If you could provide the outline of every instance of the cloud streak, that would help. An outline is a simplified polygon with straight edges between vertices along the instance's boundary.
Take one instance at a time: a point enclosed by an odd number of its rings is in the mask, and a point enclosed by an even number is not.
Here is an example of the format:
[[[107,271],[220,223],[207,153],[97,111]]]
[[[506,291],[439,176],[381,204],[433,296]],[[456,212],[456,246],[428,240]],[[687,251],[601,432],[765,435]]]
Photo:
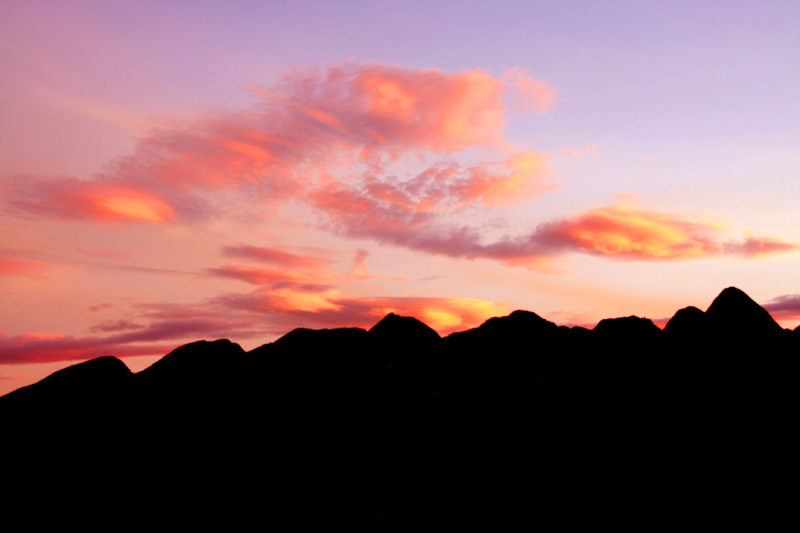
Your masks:
[[[0,276],[19,276],[28,278],[34,280],[42,280],[47,279],[46,273],[51,267],[46,263],[25,258],[13,256],[4,257],[0,255]]]
[[[241,245],[239,246],[227,246],[223,247],[223,252],[225,256],[236,258],[253,260],[259,262],[273,265],[278,267],[289,268],[318,269],[323,267],[325,263],[317,258],[309,255],[298,255],[279,248],[269,247],[258,247],[247,245]]]
[[[800,320],[800,294],[787,294],[775,298],[770,302],[761,306],[765,309],[778,321],[789,321]]]
[[[646,209],[630,204],[604,206],[539,225],[536,229],[525,235],[503,238],[492,243],[483,243],[478,229],[464,226],[425,225],[425,215],[417,215],[417,220],[407,211],[405,220],[399,213],[362,196],[354,198],[343,192],[338,196],[328,199],[329,205],[321,204],[344,233],[352,237],[367,238],[429,253],[467,259],[492,259],[511,266],[526,266],[537,269],[549,270],[554,259],[572,252],[622,260],[677,261],[723,256],[752,258],[780,252],[797,251],[800,245],[769,238],[748,237],[740,241],[724,239],[725,227],[673,213]],[[358,208],[351,207],[355,201],[360,202]]]

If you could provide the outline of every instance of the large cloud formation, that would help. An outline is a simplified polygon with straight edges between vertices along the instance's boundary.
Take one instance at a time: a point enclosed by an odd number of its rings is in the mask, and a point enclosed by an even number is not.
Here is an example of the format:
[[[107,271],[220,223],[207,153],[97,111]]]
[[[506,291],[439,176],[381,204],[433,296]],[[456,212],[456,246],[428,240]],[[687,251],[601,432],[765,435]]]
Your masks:
[[[336,193],[341,188],[366,191],[369,200],[388,203],[390,209],[429,211],[474,203],[497,208],[538,196],[553,188],[547,155],[534,151],[507,154],[496,161],[480,161],[468,166],[456,166],[448,156],[479,147],[491,147],[500,152],[509,152],[503,137],[507,100],[524,102],[527,109],[544,111],[554,104],[556,90],[516,70],[498,79],[481,70],[459,73],[414,69],[392,65],[350,62],[339,65],[293,70],[269,90],[250,88],[259,100],[248,109],[231,111],[189,121],[166,123],[138,141],[134,153],[117,159],[92,179],[20,176],[4,178],[0,185],[7,207],[20,214],[112,222],[120,220],[162,224],[224,214],[243,200],[257,202],[261,208],[313,193],[317,198]],[[414,159],[418,162],[419,175],[396,185],[393,165]],[[434,159],[430,166],[418,161]]]
[[[263,214],[290,200],[315,209],[320,226],[342,234],[458,258],[488,258],[512,265],[539,266],[568,251],[633,260],[686,260],[718,255],[754,256],[797,249],[797,245],[769,238],[750,237],[739,241],[724,240],[722,228],[673,214],[626,205],[604,206],[540,225],[534,232],[485,243],[478,228],[458,224],[458,213],[466,209],[501,209],[534,199],[559,187],[550,164],[551,155],[534,150],[514,151],[502,136],[508,110],[545,112],[556,103],[556,89],[515,68],[496,78],[481,69],[459,73],[415,69],[387,64],[348,62],[331,66],[299,68],[285,74],[269,90],[251,87],[258,100],[248,109],[230,111],[188,121],[167,123],[139,141],[134,153],[117,159],[93,179],[18,176],[3,178],[0,187],[7,208],[19,214],[91,221],[169,224],[250,211]],[[248,267],[227,266],[217,274],[256,280],[268,275]]]
[[[798,249],[798,245],[767,237],[730,238],[724,228],[693,217],[626,204],[606,205],[543,222],[528,232],[487,240],[482,227],[466,224],[462,213],[493,213],[534,200],[563,186],[553,174],[552,154],[509,144],[503,133],[510,113],[545,112],[556,103],[557,90],[516,68],[496,77],[482,70],[453,73],[366,62],[347,62],[330,66],[298,68],[283,75],[271,88],[249,87],[255,101],[245,109],[227,110],[183,121],[166,121],[136,142],[133,153],[117,158],[93,177],[0,176],[0,206],[13,215],[93,224],[188,225],[210,219],[251,214],[256,221],[291,203],[314,210],[314,227],[341,235],[459,259],[489,259],[506,265],[545,270],[557,259],[571,252],[621,260],[674,261],[723,256],[752,257]],[[218,295],[192,306],[150,308],[127,320],[97,324],[92,332],[112,333],[106,337],[32,334],[0,337],[0,362],[43,361],[88,357],[99,353],[156,354],[178,339],[198,333],[251,338],[264,334],[265,317],[276,335],[300,323],[311,326],[372,325],[388,312],[416,315],[444,334],[476,325],[508,310],[500,303],[460,298],[359,297],[346,291],[343,283],[375,279],[366,266],[367,251],[358,250],[352,268],[342,276],[332,273],[329,260],[280,248],[240,244],[221,247],[227,264],[201,266],[201,275],[240,281],[250,292]],[[0,252],[0,275],[43,280],[51,270],[51,265],[14,254]]]

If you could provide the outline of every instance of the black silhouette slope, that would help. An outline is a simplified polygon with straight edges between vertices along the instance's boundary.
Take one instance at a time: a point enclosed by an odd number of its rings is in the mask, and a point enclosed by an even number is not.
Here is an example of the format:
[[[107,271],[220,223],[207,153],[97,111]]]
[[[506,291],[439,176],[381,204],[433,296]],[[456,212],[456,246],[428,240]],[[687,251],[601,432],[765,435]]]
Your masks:
[[[709,360],[729,354],[732,360],[765,359],[764,351],[782,353],[785,362],[797,342],[788,342],[797,336],[781,329],[771,316],[741,290],[731,287],[721,292],[705,313],[694,307],[680,309],[661,332],[648,318],[628,317],[601,320],[593,330],[559,327],[529,311],[515,311],[508,316],[489,319],[479,327],[440,338],[436,332],[417,319],[389,314],[368,331],[356,327],[327,330],[296,329],[276,341],[245,354],[238,345],[226,340],[211,342],[201,341],[178,348],[133,378],[121,362],[112,358],[70,367],[36,384],[3,397],[0,406],[15,406],[61,395],[88,398],[98,394],[134,394],[164,399],[165,395],[198,395],[212,389],[225,394],[269,383],[276,387],[290,375],[302,380],[315,375],[327,379],[381,379],[382,371],[402,369],[409,380],[415,373],[426,376],[505,375],[523,379],[571,375],[630,374],[661,369],[657,361]],[[672,372],[691,371],[680,363]],[[108,377],[95,377],[106,372]]]
[[[556,325],[529,311],[518,310],[505,317],[490,318],[477,328],[451,334],[445,340],[445,345],[454,365],[461,366],[465,370],[478,373],[516,375],[520,377],[530,377],[547,375],[553,371],[553,365],[559,353],[563,353],[563,345],[564,339]]]
[[[431,328],[416,318],[400,316],[393,313],[389,313],[369,330],[370,336],[378,342],[384,342],[388,344],[417,345],[437,342],[440,338],[439,334]]]
[[[734,287],[730,287],[723,290],[714,300],[705,313],[709,326],[717,333],[755,338],[761,336],[767,336],[780,335],[783,330],[764,308],[759,305],[742,291]]]
[[[429,374],[436,371],[440,363],[441,354],[438,349],[441,339],[438,333],[416,318],[399,316],[391,312],[371,328],[368,333],[372,351],[382,367],[388,369],[396,371],[400,370],[407,373]]]
[[[271,362],[275,370],[282,369],[288,372],[305,372],[317,374],[336,374],[356,370],[363,364],[369,364],[363,357],[367,334],[366,330],[359,328],[344,328],[313,330],[299,327],[270,344],[258,348],[248,353],[251,360],[265,354],[270,354]]]
[[[390,314],[370,329],[294,330],[278,340],[246,353],[231,341],[197,342],[180,347],[135,376],[116,358],[101,358],[65,369],[40,382],[0,398],[0,415],[8,434],[19,435],[26,420],[25,437],[5,446],[6,457],[23,457],[31,464],[30,444],[71,441],[67,479],[99,479],[96,492],[135,498],[142,486],[173,518],[206,509],[236,510],[257,519],[331,519],[339,517],[389,521],[424,520],[429,513],[450,520],[483,512],[491,519],[511,514],[535,516],[550,494],[571,494],[581,483],[624,480],[651,499],[675,502],[673,489],[664,479],[682,480],[681,498],[703,500],[707,493],[771,486],[762,479],[749,484],[748,471],[784,471],[764,465],[782,453],[797,401],[797,333],[784,332],[764,310],[738,289],[725,289],[704,313],[692,307],[678,311],[662,332],[648,318],[626,317],[603,320],[592,330],[560,327],[526,310],[488,320],[479,327],[443,338],[419,320]],[[693,485],[696,468],[711,477],[734,465],[738,481],[702,482],[703,495]],[[594,485],[592,498],[601,502],[605,489]],[[53,479],[50,470],[40,470],[41,479]],[[176,506],[175,494],[190,504]]]
[[[24,409],[33,411],[40,415],[57,414],[83,409],[93,412],[107,407],[128,394],[132,384],[133,374],[123,362],[112,356],[105,356],[67,367],[56,372],[36,383],[12,392],[0,398],[0,406],[8,413],[12,413],[16,409]]]
[[[703,311],[694,306],[691,306],[681,309],[674,314],[672,318],[668,321],[664,329],[664,333],[668,336],[683,340],[690,340],[703,334],[708,328],[706,317]]]
[[[137,379],[143,384],[157,386],[168,384],[175,386],[186,384],[190,386],[203,386],[203,381],[210,380],[218,380],[222,374],[239,370],[245,353],[240,346],[226,339],[211,342],[203,340],[188,344],[177,348],[150,366],[137,374]]]

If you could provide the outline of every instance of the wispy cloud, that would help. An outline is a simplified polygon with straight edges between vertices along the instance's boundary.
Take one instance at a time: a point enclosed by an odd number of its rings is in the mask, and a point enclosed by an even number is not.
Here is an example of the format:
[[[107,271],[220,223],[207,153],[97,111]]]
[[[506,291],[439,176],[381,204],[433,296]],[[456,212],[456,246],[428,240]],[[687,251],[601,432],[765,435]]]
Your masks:
[[[252,260],[273,265],[280,267],[289,268],[318,269],[324,267],[324,262],[318,258],[310,255],[299,255],[279,248],[271,247],[258,247],[247,245],[240,245],[238,246],[227,246],[223,247],[223,253],[229,257]]]
[[[148,345],[132,344],[124,340],[119,342],[116,338],[90,337],[75,337],[70,335],[34,333],[15,336],[6,336],[0,332],[0,364],[38,363],[89,359],[106,355],[127,356],[154,355],[163,355],[176,346],[174,344]]]
[[[164,224],[177,217],[172,207],[157,194],[143,187],[120,183],[112,183],[105,180],[80,180],[73,178],[44,178],[23,176],[21,177],[5,177],[0,184],[0,188],[6,195],[5,202],[12,212],[29,215],[88,221],[112,222],[117,221],[128,221]]]
[[[376,279],[378,276],[371,274],[366,266],[366,260],[370,253],[362,249],[356,251],[356,255],[350,268],[346,274],[348,278],[359,280],[367,280]]]
[[[46,263],[21,257],[11,256],[4,256],[0,255],[0,276],[20,276],[35,280],[40,280],[47,279],[46,273],[51,267]]]
[[[783,242],[769,238],[748,237],[742,241],[724,240],[725,230],[722,226],[674,213],[644,209],[634,204],[620,204],[598,208],[558,221],[542,225],[530,236],[529,243],[544,252],[574,251],[596,255],[635,260],[663,261],[697,259],[720,255],[754,256],[784,251],[800,249],[797,244]]]
[[[570,253],[580,253],[626,260],[671,261],[698,259],[716,256],[738,256],[751,257],[800,249],[800,245],[766,237],[759,238],[750,236],[742,240],[726,240],[727,228],[675,213],[645,209],[633,204],[620,204],[601,207],[542,224],[528,234],[503,238],[492,243],[483,243],[480,232],[475,228],[425,225],[411,221],[403,226],[391,212],[385,219],[381,210],[362,208],[363,213],[355,217],[356,210],[347,209],[347,199],[343,196],[341,202],[332,202],[330,210],[342,230],[350,236],[368,238],[430,253],[469,259],[481,258],[496,260],[509,265],[519,265],[548,270],[552,260]]]
[[[765,309],[778,321],[789,321],[800,320],[800,294],[787,294],[775,298],[762,306]]]

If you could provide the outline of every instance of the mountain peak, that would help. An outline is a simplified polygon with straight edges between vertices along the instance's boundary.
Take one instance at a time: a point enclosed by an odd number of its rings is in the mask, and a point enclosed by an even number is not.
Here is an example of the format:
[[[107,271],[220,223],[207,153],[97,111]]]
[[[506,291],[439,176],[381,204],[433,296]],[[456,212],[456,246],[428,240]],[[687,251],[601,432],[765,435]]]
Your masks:
[[[664,332],[669,335],[682,336],[693,336],[702,334],[705,327],[706,321],[705,312],[694,306],[688,306],[677,311],[667,323],[664,328]]]
[[[112,356],[103,356],[67,367],[54,373],[38,382],[16,390],[3,397],[6,405],[18,405],[18,402],[31,402],[39,404],[40,408],[61,410],[73,408],[76,401],[90,401],[112,395],[122,391],[133,375],[129,368],[120,360]],[[48,402],[48,398],[55,400]]]
[[[239,345],[226,339],[221,339],[214,341],[208,341],[202,340],[180,346],[150,366],[137,374],[148,379],[163,379],[169,376],[204,374],[211,374],[220,368],[229,366],[243,358],[244,352]]]
[[[421,341],[435,341],[440,339],[439,334],[434,330],[419,320],[413,317],[400,316],[394,313],[389,313],[369,330],[369,334],[374,337],[379,337],[385,340],[393,340],[405,343]]]
[[[662,331],[649,319],[631,315],[632,316],[614,318],[602,319],[595,327],[592,331],[602,335],[614,335],[629,336],[633,335],[637,336],[658,335]]]
[[[557,325],[541,317],[534,312],[522,310],[516,310],[506,317],[494,317],[487,320],[478,328],[485,332],[508,334],[513,331],[523,334],[530,334],[556,331]]]
[[[773,333],[782,329],[766,310],[749,297],[746,293],[735,287],[727,287],[713,301],[706,312],[706,316],[714,329],[722,329],[739,333],[745,332],[754,334]]]

